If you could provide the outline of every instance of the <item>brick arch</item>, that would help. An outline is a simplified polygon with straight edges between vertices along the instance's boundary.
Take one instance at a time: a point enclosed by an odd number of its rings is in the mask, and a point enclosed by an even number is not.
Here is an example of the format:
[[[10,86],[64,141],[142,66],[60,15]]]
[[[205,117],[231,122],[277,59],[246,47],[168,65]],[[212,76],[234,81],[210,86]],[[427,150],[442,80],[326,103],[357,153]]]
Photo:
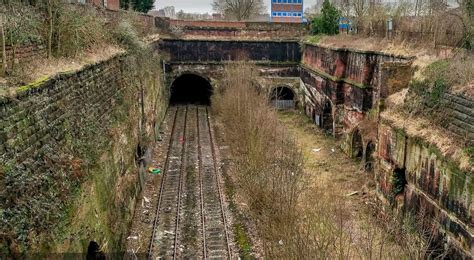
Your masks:
[[[174,78],[170,85],[169,90],[169,98],[171,104],[200,104],[211,105],[211,98],[214,92],[214,88],[211,79],[199,73],[187,72],[183,72],[174,77]]]
[[[335,117],[335,113],[336,105],[334,104],[330,98],[324,98],[322,101],[320,110],[321,114],[320,121],[320,127],[324,129],[324,130],[328,132],[330,131],[333,136],[335,133],[334,127]]]
[[[215,88],[217,84],[216,85],[216,80],[209,76],[199,71],[191,70],[183,70],[173,76],[169,83],[169,88],[171,88],[174,82],[179,78],[185,75],[194,75],[202,78],[209,82],[212,87]]]
[[[375,167],[375,163],[376,159],[374,156],[376,153],[376,142],[371,140],[369,140],[364,147],[364,151],[363,155],[364,161],[364,167],[366,171],[371,173],[374,171]]]
[[[279,88],[287,89],[291,91],[292,97],[292,98],[295,102],[297,98],[297,94],[295,90],[291,85],[287,84],[280,84],[273,86],[268,89],[268,91],[270,99],[273,97],[274,91]]]
[[[352,158],[358,158],[361,163],[361,167],[370,172],[374,171],[373,170],[373,165],[376,159],[372,157],[376,152],[377,139],[371,131],[371,127],[366,127],[365,122],[360,122],[354,127],[353,127],[349,133],[349,140],[350,146],[349,153]],[[356,145],[359,147],[353,147],[357,144],[354,143],[357,133],[360,138],[360,143]]]
[[[365,147],[363,136],[363,134],[360,128],[359,127],[355,127],[351,133],[350,137],[351,149],[350,148],[351,153],[350,154],[352,158],[354,158],[362,160],[363,158]]]

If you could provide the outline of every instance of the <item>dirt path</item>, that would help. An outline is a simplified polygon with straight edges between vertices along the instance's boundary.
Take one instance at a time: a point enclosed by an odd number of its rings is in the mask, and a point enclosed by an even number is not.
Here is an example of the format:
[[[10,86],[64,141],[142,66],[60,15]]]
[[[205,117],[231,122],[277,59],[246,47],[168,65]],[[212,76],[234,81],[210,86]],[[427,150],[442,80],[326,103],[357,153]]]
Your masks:
[[[279,112],[279,119],[288,129],[295,138],[304,155],[305,161],[305,168],[309,176],[307,191],[300,201],[302,205],[312,211],[319,211],[326,206],[328,210],[337,210],[337,221],[341,220],[342,231],[347,232],[344,247],[348,248],[344,258],[390,258],[394,256],[393,251],[403,251],[398,244],[387,235],[380,222],[374,217],[378,202],[376,198],[373,174],[363,171],[360,163],[350,158],[340,150],[338,142],[333,138],[326,135],[319,129],[304,115],[297,111]]]
[[[357,208],[359,204],[365,202],[364,198],[368,198],[368,185],[372,184],[366,181],[372,176],[362,170],[359,163],[351,159],[339,149],[339,145],[335,139],[325,134],[313,124],[302,114],[297,111],[292,111],[288,112],[279,112],[279,119],[288,129],[291,134],[295,137],[298,144],[302,149],[305,159],[305,167],[310,175],[310,185],[317,186],[325,185],[334,189],[344,195],[353,195],[348,197],[349,202]],[[370,188],[375,189],[372,185]],[[357,192],[359,194],[351,194]]]

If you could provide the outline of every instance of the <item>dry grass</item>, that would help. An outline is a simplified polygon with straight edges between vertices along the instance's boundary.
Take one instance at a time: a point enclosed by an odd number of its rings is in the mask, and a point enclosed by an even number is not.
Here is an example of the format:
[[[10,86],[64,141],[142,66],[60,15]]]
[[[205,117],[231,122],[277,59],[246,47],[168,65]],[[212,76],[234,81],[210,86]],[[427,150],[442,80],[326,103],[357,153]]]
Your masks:
[[[125,51],[121,48],[113,45],[107,45],[99,48],[92,52],[87,52],[74,58],[53,58],[55,59],[40,58],[33,60],[26,64],[22,64],[20,68],[14,74],[7,78],[0,78],[0,95],[14,95],[15,91],[15,86],[26,85],[38,79],[50,77],[62,72],[75,71],[81,70],[84,66],[106,60]]]
[[[381,117],[391,125],[403,130],[409,137],[418,137],[427,142],[436,146],[440,151],[444,157],[450,158],[454,161],[459,163],[459,169],[474,172],[474,165],[472,164],[470,156],[463,151],[463,145],[459,142],[459,138],[455,137],[446,130],[438,126],[434,125],[432,121],[426,118],[420,117],[413,117],[402,112],[396,108],[391,108],[381,112]],[[397,93],[393,95],[398,95]]]
[[[393,94],[385,100],[385,105],[386,109],[381,114],[382,119],[391,125],[403,130],[411,137],[418,137],[433,145],[439,149],[442,155],[458,163],[461,170],[473,171],[474,169],[470,155],[464,151],[469,142],[468,137],[464,137],[456,136],[446,128],[452,116],[445,108],[446,102],[442,97],[447,93],[455,94],[467,97],[472,99],[474,96],[474,55],[466,53],[460,53],[449,59],[443,59],[429,65],[424,69],[420,70],[418,74],[412,82],[410,87]],[[435,88],[436,84],[440,85],[442,81],[443,88]],[[434,96],[437,92],[439,96]]]
[[[316,247],[304,248],[308,251],[305,260],[317,255],[317,259],[326,258],[387,259],[422,259],[427,254],[441,253],[428,248],[429,241],[433,239],[433,227],[426,222],[431,220],[421,213],[416,216],[400,216],[388,208],[384,208],[376,198],[374,184],[372,180],[373,176],[361,170],[359,163],[350,159],[341,151],[335,147],[339,146],[336,140],[329,138],[302,114],[295,111],[279,113],[279,118],[295,138],[305,157],[305,170],[309,179],[309,185],[302,196],[299,206],[304,217],[301,226],[303,233],[310,236],[306,241],[337,241],[329,255],[318,243]],[[422,227],[418,230],[414,230],[416,224],[412,222],[427,224],[427,227]],[[323,222],[323,226],[314,224]]]
[[[376,225],[377,218],[372,218],[371,214],[380,210],[370,212],[368,205],[376,205],[375,201],[369,199],[369,191],[374,189],[364,185],[367,175],[358,170],[358,165],[352,162],[338,151],[336,143],[314,129],[310,123],[302,121],[300,116],[288,115],[281,116],[284,123],[280,123],[276,111],[268,105],[268,96],[257,89],[253,83],[256,69],[243,63],[226,68],[226,77],[213,101],[213,107],[223,125],[225,139],[230,148],[231,163],[228,172],[235,183],[237,196],[243,200],[244,209],[249,217],[254,222],[255,232],[261,240],[262,253],[266,259],[296,259],[359,258],[380,259],[418,256],[426,252],[425,244],[418,237],[404,229],[394,214],[381,214],[381,225]],[[405,243],[399,245],[393,242],[397,237],[413,244],[403,250]],[[360,195],[348,196],[355,191]]]
[[[48,23],[38,22],[34,31],[39,33],[35,40],[35,44],[46,46],[51,45],[51,50],[46,47],[41,51],[27,57],[17,56],[11,66],[7,67],[6,74],[0,81],[0,95],[15,95],[15,87],[42,81],[56,74],[63,72],[80,70],[83,66],[103,61],[126,50],[134,54],[146,49],[145,43],[158,40],[159,35],[149,35],[155,32],[154,28],[148,24],[139,13],[131,12],[122,12],[116,15],[111,15],[107,12],[88,5],[73,5],[66,3],[58,3],[58,4],[52,29]],[[32,33],[22,27],[20,34],[30,35]],[[42,13],[41,9],[34,9],[34,7],[26,7],[27,10]],[[15,18],[24,19],[17,14]],[[20,42],[18,46],[28,43]],[[50,39],[50,33],[54,36]]]
[[[290,256],[296,252],[285,242],[279,242],[284,237],[291,237],[295,230],[298,217],[296,207],[297,203],[302,191],[304,176],[302,156],[294,141],[280,124],[277,119],[276,112],[267,105],[267,98],[265,94],[259,93],[253,83],[256,69],[243,63],[228,66],[225,79],[218,94],[214,96],[213,103],[214,108],[224,125],[225,136],[231,147],[231,156],[234,161],[229,171],[233,173],[237,181],[241,196],[247,203],[249,212],[257,224],[259,236],[262,238],[265,255],[271,258],[279,256]]]
[[[444,47],[432,48],[425,44],[417,42],[410,42],[402,40],[389,40],[385,38],[367,37],[362,37],[357,35],[340,34],[333,36],[321,36],[317,43],[317,45],[328,48],[347,48],[365,51],[376,51],[388,54],[389,55],[396,55],[408,57],[414,57],[413,65],[416,69],[414,77],[416,79],[423,78],[422,73],[426,67],[435,62],[444,59],[453,59],[453,57],[458,56],[459,52],[464,52],[464,51],[449,47]]]
[[[425,44],[409,42],[401,40],[389,40],[385,38],[382,39],[373,37],[363,37],[355,35],[341,34],[333,36],[323,36],[319,39],[317,44],[320,46],[330,48],[348,48],[365,51],[377,51],[392,55],[397,55],[409,57],[415,57],[413,64],[416,67],[421,71],[430,64],[438,60],[453,57],[457,51],[453,48],[446,47],[432,48],[429,47]],[[415,77],[419,76],[418,71]]]

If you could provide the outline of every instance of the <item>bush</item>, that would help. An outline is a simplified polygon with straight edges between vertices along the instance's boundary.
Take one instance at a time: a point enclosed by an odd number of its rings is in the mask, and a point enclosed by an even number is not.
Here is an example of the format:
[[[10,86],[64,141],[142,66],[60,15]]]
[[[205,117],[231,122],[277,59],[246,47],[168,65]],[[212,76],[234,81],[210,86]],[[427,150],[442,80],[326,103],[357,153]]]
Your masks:
[[[120,7],[123,9],[128,9],[126,10],[133,8],[133,10],[144,13],[146,13],[152,9],[153,9],[154,3],[154,1],[152,0],[121,0],[120,3]]]
[[[128,20],[121,20],[113,32],[113,36],[117,43],[129,50],[133,51],[134,50],[142,49],[144,47],[144,43],[141,41],[135,28]]]
[[[58,13],[58,19],[56,20],[53,41],[54,52],[56,56],[74,57],[86,51],[91,50],[107,43],[110,39],[110,35],[107,29],[106,23],[106,19],[98,14],[97,10],[86,7],[82,7],[62,6]]]
[[[328,1],[330,0],[325,0],[321,11],[321,15],[314,18],[311,24],[311,30],[312,34],[321,34],[334,35],[338,33],[339,29],[338,30],[339,24],[340,12]]]
[[[268,105],[268,96],[257,88],[254,82],[256,69],[251,66],[242,63],[235,65],[231,65],[226,69],[224,79],[217,94],[213,99],[213,107],[225,126],[225,135],[231,146],[232,158],[236,160],[231,170],[235,177],[242,195],[248,203],[250,214],[257,224],[259,234],[266,242],[265,250],[268,257],[272,258],[283,256],[277,253],[283,248],[288,249],[287,245],[282,248],[277,242],[283,237],[290,237],[296,232],[298,215],[297,203],[302,191],[305,172],[303,168],[303,157],[294,140],[279,123],[274,109]],[[285,243],[289,242],[285,238]]]

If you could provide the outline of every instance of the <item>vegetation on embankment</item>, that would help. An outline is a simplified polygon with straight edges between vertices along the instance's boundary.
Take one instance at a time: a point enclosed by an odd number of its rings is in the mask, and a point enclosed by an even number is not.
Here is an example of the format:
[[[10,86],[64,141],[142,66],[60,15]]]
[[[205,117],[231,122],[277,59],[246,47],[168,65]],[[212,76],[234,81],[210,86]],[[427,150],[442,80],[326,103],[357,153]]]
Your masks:
[[[357,45],[372,50],[391,44],[398,45],[417,45],[426,49],[441,49],[447,46],[455,48],[463,48],[474,51],[474,4],[472,0],[460,0],[448,3],[440,1],[427,4],[416,1],[396,1],[390,4],[382,4],[376,5],[357,0],[339,1],[327,1],[322,1],[305,11],[305,15],[311,22],[311,30],[313,34],[322,34],[331,35],[339,33],[339,28],[342,28],[340,36],[351,35],[351,39],[334,37],[334,45],[345,45],[353,48]]]
[[[308,160],[307,147],[303,147],[293,134],[288,132],[286,126],[279,122],[276,111],[268,105],[268,95],[253,83],[256,69],[244,63],[228,66],[223,81],[213,100],[213,108],[223,126],[223,135],[226,143],[229,147],[229,156],[230,162],[227,168],[228,181],[232,181],[234,197],[240,210],[244,211],[254,225],[247,225],[246,229],[251,228],[258,238],[252,242],[264,257],[272,259],[353,258],[378,258],[420,257],[429,252],[427,243],[414,228],[409,216],[400,222],[395,213],[376,214],[381,217],[374,220],[370,215],[382,209],[373,212],[368,209],[366,214],[353,213],[354,207],[348,207],[347,194],[353,191],[342,189],[338,182],[328,176],[327,169],[334,168],[321,160]],[[351,172],[339,172],[339,178],[344,178],[344,174],[355,174]],[[237,229],[237,235],[241,236],[242,229]],[[334,156],[329,148],[327,156]],[[243,244],[248,249],[247,238]]]
[[[242,63],[235,65],[229,65],[220,89],[213,100],[213,107],[224,126],[224,135],[230,146],[230,156],[233,162],[228,171],[230,175],[236,178],[236,183],[240,191],[238,196],[243,196],[248,206],[249,211],[258,228],[258,233],[265,242],[263,246],[267,257],[271,258],[279,256],[297,256],[287,238],[291,237],[298,220],[296,206],[302,191],[304,178],[303,159],[293,140],[279,124],[275,112],[265,101],[265,95],[258,93],[252,84],[252,80],[255,76],[255,69]]]
[[[78,70],[88,64],[99,62],[107,59],[130,48],[130,36],[137,38],[142,38],[154,32],[154,27],[149,26],[147,18],[137,13],[131,12],[114,12],[96,8],[90,5],[76,5],[62,1],[52,0],[50,1],[33,1],[28,3],[24,2],[10,1],[0,3],[0,93],[14,95],[14,89],[8,87],[24,85],[43,77],[49,77],[61,72]]]
[[[399,128],[404,130],[412,137],[419,137],[441,150],[441,154],[456,163],[462,170],[472,170],[473,157],[469,152],[473,144],[472,138],[472,110],[474,93],[473,89],[474,77],[474,55],[460,53],[451,59],[442,59],[432,63],[421,69],[412,80],[408,88],[392,95],[386,99],[385,104],[386,108],[381,117],[386,119]]]

